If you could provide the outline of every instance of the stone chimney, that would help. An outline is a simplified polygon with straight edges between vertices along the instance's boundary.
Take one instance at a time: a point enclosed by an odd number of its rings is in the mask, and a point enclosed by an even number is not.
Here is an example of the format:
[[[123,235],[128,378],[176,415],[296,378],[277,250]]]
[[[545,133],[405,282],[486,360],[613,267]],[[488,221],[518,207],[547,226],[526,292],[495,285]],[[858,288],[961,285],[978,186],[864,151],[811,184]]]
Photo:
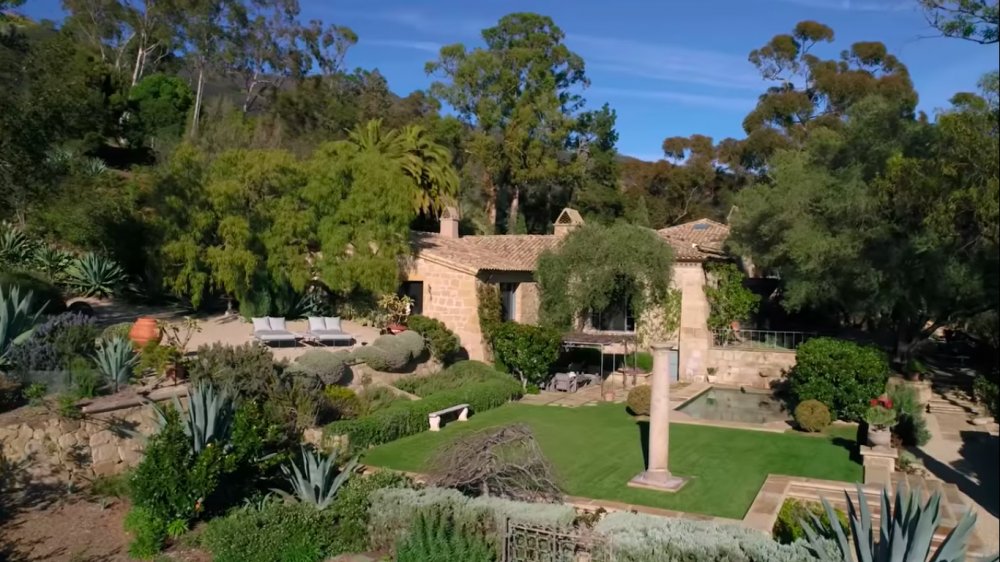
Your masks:
[[[440,216],[440,236],[446,238],[459,238],[459,230],[460,214],[457,207],[449,206],[444,208]]]
[[[554,223],[554,233],[556,237],[561,239],[574,230],[580,227],[584,222],[579,212],[570,208],[565,208],[559,215]]]

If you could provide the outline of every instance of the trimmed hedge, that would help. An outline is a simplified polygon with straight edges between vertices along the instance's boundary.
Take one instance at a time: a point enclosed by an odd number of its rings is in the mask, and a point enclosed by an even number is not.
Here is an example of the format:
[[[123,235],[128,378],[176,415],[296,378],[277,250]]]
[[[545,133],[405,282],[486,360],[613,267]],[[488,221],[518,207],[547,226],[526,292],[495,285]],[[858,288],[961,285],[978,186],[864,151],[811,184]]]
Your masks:
[[[420,315],[411,315],[407,320],[407,325],[409,329],[421,335],[425,339],[427,347],[433,357],[444,364],[449,363],[454,356],[460,349],[460,341],[456,334],[452,331],[442,322],[436,319]]]
[[[803,431],[810,432],[820,432],[830,425],[831,419],[829,409],[821,402],[817,400],[811,399],[799,403],[794,410],[794,418],[798,425]]]
[[[869,400],[884,393],[889,376],[889,366],[884,354],[876,348],[859,345],[853,342],[831,338],[816,338],[803,343],[796,351],[796,364],[790,374],[790,389],[796,403],[811,399],[817,400],[825,404],[835,418],[850,421],[860,421],[869,404]]]
[[[456,363],[438,373],[430,375],[404,378],[394,384],[397,388],[418,396],[425,397],[444,390],[459,388],[470,383],[488,381],[498,379],[513,379],[510,375],[499,372],[489,365],[478,361],[469,360]]]
[[[407,330],[395,336],[395,341],[404,347],[410,352],[411,358],[417,358],[422,354],[426,346],[424,338],[418,333],[411,330]]]
[[[415,333],[401,338],[407,332],[397,335],[383,335],[378,337],[369,345],[354,350],[353,356],[356,361],[365,363],[374,370],[381,371],[397,371],[402,369],[423,351],[424,346],[422,337]],[[415,338],[420,338],[419,349]]]
[[[428,427],[428,413],[465,403],[469,404],[473,412],[481,412],[498,407],[513,399],[520,398],[523,390],[518,382],[509,377],[504,377],[466,385],[460,388],[440,391],[420,400],[395,402],[386,408],[357,419],[336,421],[326,426],[326,432],[333,435],[348,435],[351,448],[362,449],[389,442],[425,431]]]
[[[332,352],[316,349],[310,349],[299,356],[288,369],[290,374],[314,377],[324,385],[334,385],[339,383],[344,377],[347,371],[348,365],[352,360],[352,354],[346,351]]]

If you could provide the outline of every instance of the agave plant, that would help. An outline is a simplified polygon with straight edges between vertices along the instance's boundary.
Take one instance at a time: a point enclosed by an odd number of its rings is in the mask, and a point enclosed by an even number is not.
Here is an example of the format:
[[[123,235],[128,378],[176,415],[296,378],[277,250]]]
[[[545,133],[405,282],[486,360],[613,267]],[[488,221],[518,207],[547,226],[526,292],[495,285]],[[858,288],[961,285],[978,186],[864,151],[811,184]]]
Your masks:
[[[816,514],[811,514],[812,523],[801,522],[809,541],[808,547],[821,562],[948,562],[964,560],[968,541],[976,521],[976,515],[969,510],[928,559],[934,534],[940,523],[940,510],[941,494],[936,492],[922,505],[918,492],[898,487],[894,504],[887,489],[883,489],[881,500],[881,517],[878,543],[874,541],[872,519],[862,487],[859,483],[857,487],[859,500],[857,508],[846,492],[851,540],[847,538],[838,524],[833,526],[836,543],[836,555],[825,547],[829,540],[815,530],[823,527]],[[822,503],[830,521],[837,521],[834,509],[824,497]],[[997,555],[986,559],[996,562]]]
[[[358,463],[356,458],[352,459],[338,471],[332,454],[327,456],[319,455],[303,447],[301,452],[302,458],[302,465],[301,469],[294,461],[282,467],[282,471],[293,489],[294,495],[300,502],[311,504],[321,510],[329,506],[340,489],[355,470]],[[287,496],[284,492],[278,492]]]
[[[20,267],[28,264],[35,250],[36,243],[20,229],[7,222],[0,222],[0,263],[8,267]]]
[[[227,443],[234,414],[233,403],[228,393],[219,391],[212,385],[204,383],[198,383],[188,394],[187,417],[183,419],[185,433],[191,438],[192,451],[197,454],[213,443]],[[154,409],[161,425],[165,425],[167,420],[165,412],[154,404]],[[175,396],[174,405],[178,411],[184,411],[179,401]]]
[[[113,392],[117,392],[122,386],[128,383],[132,370],[138,359],[130,341],[122,337],[115,337],[108,340],[103,340],[95,352],[94,358],[101,374],[111,387]]]
[[[28,338],[44,307],[33,307],[31,291],[21,297],[19,287],[13,285],[7,289],[0,287],[0,366],[5,366],[8,354],[12,346]]]
[[[32,261],[35,268],[46,275],[48,279],[58,282],[62,282],[74,261],[73,255],[68,252],[46,245],[41,245],[35,249],[32,257]]]
[[[125,280],[125,273],[116,262],[107,257],[92,253],[88,253],[74,261],[67,271],[70,285],[83,296],[107,297],[113,294],[116,290]]]

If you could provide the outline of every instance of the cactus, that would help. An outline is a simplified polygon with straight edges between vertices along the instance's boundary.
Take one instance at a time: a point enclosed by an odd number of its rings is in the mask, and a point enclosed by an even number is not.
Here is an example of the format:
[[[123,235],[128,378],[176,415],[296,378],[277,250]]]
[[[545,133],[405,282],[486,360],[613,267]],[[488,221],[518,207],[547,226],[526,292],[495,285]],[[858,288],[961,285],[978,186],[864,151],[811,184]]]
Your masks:
[[[894,507],[888,489],[883,489],[881,500],[881,519],[878,543],[874,541],[871,514],[865,500],[862,486],[857,484],[859,501],[857,507],[846,492],[851,537],[850,542],[840,526],[834,526],[837,555],[825,547],[828,540],[814,530],[822,526],[816,514],[811,514],[812,522],[801,522],[809,541],[808,547],[820,562],[946,562],[964,560],[967,543],[976,521],[976,514],[967,512],[930,558],[928,556],[935,531],[939,525],[941,495],[936,491],[922,506],[918,492],[900,487],[896,493]],[[825,498],[821,501],[830,521],[835,521],[836,515],[833,508]],[[986,559],[995,562],[998,558],[994,556]]]
[[[21,342],[29,336],[44,307],[40,307],[33,311],[32,302],[32,293],[28,292],[22,299],[19,287],[13,286],[7,291],[0,289],[0,366],[5,365],[8,352],[13,345]]]
[[[102,340],[94,355],[94,358],[99,370],[114,392],[118,391],[120,387],[128,383],[133,368],[139,357],[135,354],[132,344],[128,339],[121,337],[115,337],[107,340]]]
[[[329,506],[340,489],[357,467],[357,458],[352,459],[342,468],[338,472],[334,465],[334,455],[324,456],[315,454],[313,451],[302,448],[302,469],[294,462],[281,468],[293,490],[294,496],[301,502],[311,504],[321,510]]]

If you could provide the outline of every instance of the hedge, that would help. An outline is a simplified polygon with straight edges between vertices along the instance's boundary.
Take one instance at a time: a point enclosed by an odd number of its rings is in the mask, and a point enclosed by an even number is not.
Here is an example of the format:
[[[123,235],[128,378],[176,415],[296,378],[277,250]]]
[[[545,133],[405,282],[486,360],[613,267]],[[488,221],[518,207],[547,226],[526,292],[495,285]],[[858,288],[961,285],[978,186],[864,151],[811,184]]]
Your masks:
[[[407,320],[407,325],[409,329],[421,335],[425,339],[427,347],[433,357],[446,365],[460,349],[460,341],[456,334],[443,323],[436,319],[420,315],[411,315]]]
[[[471,383],[500,379],[513,379],[510,375],[498,371],[489,365],[478,361],[469,360],[456,363],[436,374],[403,378],[394,384],[397,388],[418,396],[426,397],[440,391],[458,388]]]
[[[389,442],[425,431],[428,427],[428,414],[443,409],[459,404],[469,404],[473,412],[480,412],[498,407],[513,399],[519,398],[522,394],[521,386],[513,378],[505,377],[439,392],[421,400],[396,402],[386,408],[357,419],[336,421],[326,426],[326,433],[333,435],[348,435],[351,448],[362,449]]]
[[[860,421],[869,404],[869,400],[882,394],[885,390],[889,375],[889,366],[884,354],[876,348],[859,345],[854,342],[824,337],[808,340],[796,350],[796,364],[790,374],[790,389],[796,403],[811,399],[817,400],[825,404],[837,419],[852,421]]]

